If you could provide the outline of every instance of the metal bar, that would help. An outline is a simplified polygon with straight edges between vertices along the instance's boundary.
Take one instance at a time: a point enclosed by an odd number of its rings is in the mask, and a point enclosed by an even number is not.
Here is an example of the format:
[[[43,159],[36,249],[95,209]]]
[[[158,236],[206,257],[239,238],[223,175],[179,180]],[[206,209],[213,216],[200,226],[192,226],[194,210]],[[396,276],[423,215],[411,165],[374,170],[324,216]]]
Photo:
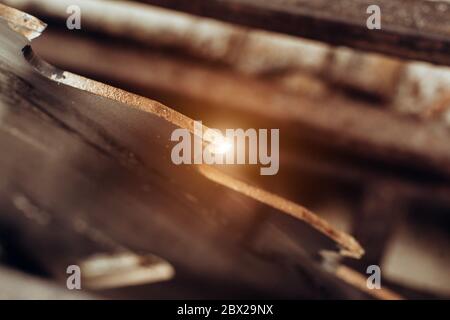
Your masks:
[[[143,0],[147,3],[251,27],[274,31],[326,42],[333,45],[340,45],[387,54],[407,59],[416,59],[450,66],[450,3],[441,1],[404,0],[313,0],[272,0],[268,1],[252,0],[175,0],[171,1],[161,0]],[[367,25],[367,20],[369,16],[366,9],[371,5],[378,5],[381,10],[381,30],[368,30]]]

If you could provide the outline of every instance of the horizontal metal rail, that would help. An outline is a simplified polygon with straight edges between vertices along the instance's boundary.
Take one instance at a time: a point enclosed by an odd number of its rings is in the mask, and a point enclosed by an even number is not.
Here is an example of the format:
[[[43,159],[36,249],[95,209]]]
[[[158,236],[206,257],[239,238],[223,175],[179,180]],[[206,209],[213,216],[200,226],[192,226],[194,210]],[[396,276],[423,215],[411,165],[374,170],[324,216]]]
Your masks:
[[[307,38],[321,41],[334,45],[341,45],[363,50],[372,51],[392,55],[400,58],[421,60],[444,65],[450,65],[450,3],[442,1],[402,0],[272,0],[177,0],[170,1],[159,0],[143,0],[147,3],[238,24]],[[378,5],[381,10],[381,30],[368,30],[367,21],[371,14],[366,11],[370,5]]]

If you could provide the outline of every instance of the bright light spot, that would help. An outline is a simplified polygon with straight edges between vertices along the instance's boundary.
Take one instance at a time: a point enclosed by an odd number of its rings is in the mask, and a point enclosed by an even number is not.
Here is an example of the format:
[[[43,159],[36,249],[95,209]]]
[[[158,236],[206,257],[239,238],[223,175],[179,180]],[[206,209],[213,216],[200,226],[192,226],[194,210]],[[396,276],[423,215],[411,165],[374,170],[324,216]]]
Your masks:
[[[227,138],[222,134],[220,130],[216,129],[213,129],[209,128],[209,129],[205,131],[203,138],[205,140],[209,142],[208,149],[209,152],[213,154],[217,154],[219,155],[224,154],[232,150],[233,146],[233,142],[232,140]]]
[[[224,138],[223,140],[213,144],[213,153],[218,154],[224,154],[231,150],[233,145],[232,144],[229,140]]]

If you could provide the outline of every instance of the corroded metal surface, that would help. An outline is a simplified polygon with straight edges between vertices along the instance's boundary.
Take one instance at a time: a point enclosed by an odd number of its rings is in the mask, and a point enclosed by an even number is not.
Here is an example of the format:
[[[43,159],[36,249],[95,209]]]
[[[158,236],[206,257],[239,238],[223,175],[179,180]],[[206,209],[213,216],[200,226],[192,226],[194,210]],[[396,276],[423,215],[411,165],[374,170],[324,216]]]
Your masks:
[[[7,6],[0,4],[0,15],[3,19],[7,21],[8,25],[17,32],[22,34],[30,40],[31,40],[39,36],[46,28],[46,24],[34,17],[28,14]]]
[[[152,286],[145,291],[145,296],[174,297],[187,292],[192,297],[210,294],[219,296],[256,294],[262,296],[295,297],[311,297],[311,288],[303,287],[305,273],[312,278],[319,278],[320,286],[330,285],[331,294],[360,297],[363,293],[341,282],[314,262],[319,249],[336,249],[335,239],[342,248],[358,257],[362,252],[356,242],[348,243],[350,238],[328,237],[334,234],[342,234],[331,228],[317,232],[306,223],[288,217],[282,209],[272,205],[270,197],[262,201],[203,177],[195,168],[174,166],[171,162],[169,140],[171,132],[180,126],[188,128],[192,120],[158,103],[91,80],[58,70],[38,59],[23,36],[10,30],[4,22],[0,21],[0,57],[0,106],[2,111],[0,142],[3,155],[0,160],[1,187],[0,202],[2,209],[0,225],[21,241],[15,245],[27,250],[34,261],[55,277],[64,279],[66,266],[101,252],[145,252],[158,255],[173,265],[178,278],[164,287]],[[241,243],[261,236],[253,231],[253,224],[263,225],[267,216],[277,216],[288,221],[298,232],[291,240],[303,249],[304,254],[291,259],[292,264],[305,270],[302,274],[250,251]],[[201,287],[215,285],[199,292],[185,286],[194,281]]]

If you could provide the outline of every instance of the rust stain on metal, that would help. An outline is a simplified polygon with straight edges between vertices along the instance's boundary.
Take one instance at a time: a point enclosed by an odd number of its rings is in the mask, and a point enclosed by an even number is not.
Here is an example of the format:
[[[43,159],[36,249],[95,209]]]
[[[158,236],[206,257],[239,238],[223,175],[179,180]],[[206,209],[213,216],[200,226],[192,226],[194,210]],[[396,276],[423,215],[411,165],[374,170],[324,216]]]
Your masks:
[[[206,165],[198,166],[199,172],[206,177],[213,181],[245,195],[258,201],[303,221],[323,234],[335,241],[341,248],[340,253],[345,256],[359,259],[364,254],[364,250],[356,240],[347,233],[337,230],[326,221],[304,207],[296,203],[277,195],[259,188],[250,185],[225,174],[218,170]]]
[[[0,4],[0,17],[7,21],[10,28],[26,37],[29,41],[37,37],[46,29],[47,25],[43,22],[36,18],[28,14],[13,8]]]
[[[174,125],[186,129],[195,134],[194,129],[194,120],[162,104],[155,101],[108,85],[103,83],[80,76],[69,72],[60,70],[50,65],[35,55],[30,46],[26,46],[23,51],[24,56],[33,67],[44,76],[56,82],[125,104],[129,107],[137,109],[154,115],[164,119]],[[305,222],[315,229],[336,242],[341,248],[340,252],[342,255],[354,258],[359,258],[364,254],[364,250],[354,238],[346,233],[337,230],[326,221],[307,209],[293,202],[264,190],[254,187],[231,177],[209,166],[199,166],[199,172],[205,177],[251,198],[292,216]],[[13,10],[13,16],[20,17],[21,12],[17,10]],[[202,137],[207,142],[213,142],[214,138]],[[205,125],[203,132],[208,129]],[[0,17],[2,13],[0,10]]]
[[[199,172],[209,179],[276,209],[281,211],[305,222],[323,234],[335,241],[341,248],[340,253],[345,256],[359,259],[364,254],[364,250],[353,237],[332,227],[329,223],[309,210],[293,202],[264,190],[247,184],[231,177],[209,166],[199,166]],[[160,117],[177,126],[188,129],[194,134],[194,121],[180,113],[162,104],[152,100],[72,73],[65,71],[62,74],[54,73],[50,78],[54,81],[113,100],[123,103],[139,110],[153,114]],[[40,71],[38,66],[45,62],[41,61],[32,53],[28,56],[30,62]],[[203,126],[205,130],[209,128]],[[208,137],[202,137],[204,140]]]

